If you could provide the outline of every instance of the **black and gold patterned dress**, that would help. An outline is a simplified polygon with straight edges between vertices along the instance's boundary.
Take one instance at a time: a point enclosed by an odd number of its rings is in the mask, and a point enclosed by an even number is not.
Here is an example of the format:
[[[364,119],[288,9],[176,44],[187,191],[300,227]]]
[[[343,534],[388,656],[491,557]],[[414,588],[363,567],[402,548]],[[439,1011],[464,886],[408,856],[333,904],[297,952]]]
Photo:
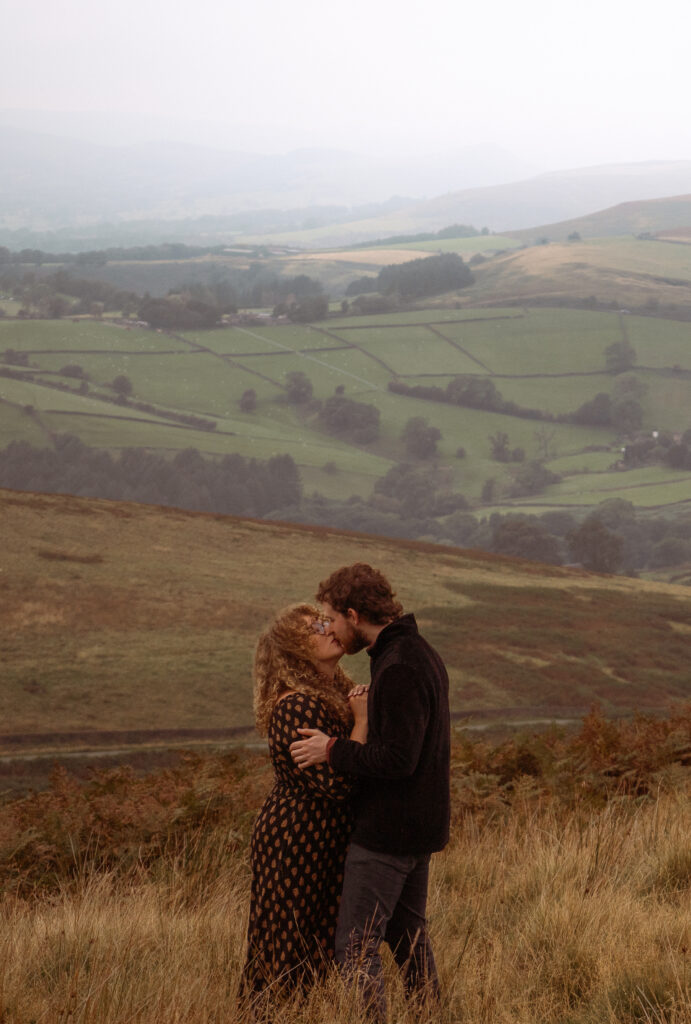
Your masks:
[[[348,736],[348,727],[336,719],[317,696],[293,692],[276,703],[268,728],[269,749],[276,781],[256,820],[251,841],[252,882],[247,957],[243,974],[243,989],[259,993],[270,985],[280,988],[292,988],[322,974],[334,954],[334,936],[343,877],[343,867],[351,826],[349,780],[332,772],[326,763],[299,770],[290,756],[289,745],[300,738],[297,728],[317,728],[331,736]]]

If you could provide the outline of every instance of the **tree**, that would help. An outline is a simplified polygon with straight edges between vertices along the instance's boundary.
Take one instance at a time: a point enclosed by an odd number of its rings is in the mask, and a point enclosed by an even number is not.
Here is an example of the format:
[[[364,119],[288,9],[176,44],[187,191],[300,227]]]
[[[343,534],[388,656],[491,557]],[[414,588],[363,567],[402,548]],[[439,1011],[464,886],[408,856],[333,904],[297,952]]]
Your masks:
[[[307,402],[311,399],[313,391],[313,387],[311,382],[305,373],[301,371],[291,371],[286,374],[286,399],[292,404],[303,404]]]
[[[499,431],[494,435],[490,435],[489,439],[491,446],[491,455],[494,460],[500,462],[508,462],[512,459],[509,444],[509,437],[505,432]]]
[[[80,364],[67,364],[59,370],[60,375],[87,381],[88,378]]]
[[[583,424],[607,426],[611,424],[612,410],[612,404],[610,396],[606,393],[600,392],[591,400],[582,404],[570,417],[575,423]]]
[[[462,375],[456,377],[448,383],[446,390],[446,398],[451,403],[472,408],[491,409],[499,409],[503,402],[502,396],[491,379],[479,376]]]
[[[552,564],[562,564],[558,540],[545,529],[539,522],[516,516],[505,516],[494,527],[492,538],[492,547],[495,552]]]
[[[219,319],[220,313],[215,305],[192,297],[188,295],[172,295],[165,298],[156,298],[146,297],[139,306],[138,318],[147,322],[151,327],[166,329],[201,329],[214,327]]]
[[[621,565],[623,554],[623,541],[618,535],[608,529],[596,514],[591,514],[584,521],[581,526],[567,535],[567,541],[572,558],[580,563],[586,568],[594,571],[612,573]]]
[[[467,508],[467,501],[462,495],[442,490],[443,475],[435,466],[403,463],[392,466],[385,476],[377,481],[374,488],[375,497],[384,496],[391,500],[384,503],[386,511],[397,511],[402,515],[417,518],[424,518],[439,515],[449,515],[461,508]]]
[[[242,412],[251,412],[255,411],[257,403],[257,395],[254,389],[251,388],[244,391],[239,401],[239,405]]]
[[[442,437],[440,430],[435,427],[430,427],[426,418],[422,417],[412,417],[407,422],[402,432],[401,437],[404,442],[407,454],[422,459],[429,458],[435,454],[437,449],[437,443]]]
[[[543,425],[536,429],[534,433],[534,437],[538,452],[538,456],[540,460],[546,460],[552,458],[556,453],[556,428]]]
[[[129,397],[133,391],[133,386],[130,378],[123,374],[120,374],[115,377],[111,383],[110,386],[118,395],[124,398]]]
[[[608,346],[605,351],[606,372],[614,374],[619,374],[631,369],[635,365],[636,354],[635,349],[626,336],[621,341],[615,342]]]
[[[486,479],[483,485],[481,493],[481,501],[485,504],[491,504],[495,501],[497,489],[495,477],[491,477]]]
[[[669,536],[664,538],[652,547],[648,563],[651,568],[658,568],[679,565],[688,561],[691,556],[691,544],[688,540],[675,536]]]
[[[612,404],[612,425],[620,432],[626,434],[632,434],[641,428],[643,420],[643,411],[639,402],[633,398],[624,398]]]
[[[325,319],[328,313],[329,305],[329,296],[311,294],[304,296],[298,300],[290,303],[286,307],[282,304],[276,307],[275,312],[280,311],[285,313],[292,322],[305,323]]]
[[[359,444],[366,444],[378,439],[380,428],[380,411],[375,405],[368,403],[363,403],[352,400],[342,395],[337,387],[336,393],[327,399],[319,415],[326,428],[329,432],[339,436],[346,437]]]
[[[547,486],[560,481],[561,477],[548,469],[538,460],[531,460],[526,463],[515,473],[509,492],[511,497],[527,496],[541,492]]]
[[[345,294],[349,297],[354,297],[363,294],[372,293],[377,291],[377,278],[373,276],[364,276],[351,281],[347,288]]]
[[[29,356],[27,352],[18,352],[11,348],[7,348],[4,352],[3,359],[4,362],[10,365],[29,367]]]

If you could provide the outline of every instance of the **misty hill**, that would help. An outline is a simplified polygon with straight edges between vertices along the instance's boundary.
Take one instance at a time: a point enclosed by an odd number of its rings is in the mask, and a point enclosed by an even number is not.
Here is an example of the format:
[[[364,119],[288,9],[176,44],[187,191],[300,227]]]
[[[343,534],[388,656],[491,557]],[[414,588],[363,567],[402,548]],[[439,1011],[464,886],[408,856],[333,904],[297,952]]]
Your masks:
[[[495,230],[517,230],[585,215],[616,203],[689,193],[691,184],[691,161],[621,165],[556,172],[525,178],[527,167],[495,147],[456,148],[446,153],[423,153],[411,159],[383,160],[344,150],[306,148],[270,155],[204,146],[164,141],[140,141],[127,145],[109,145],[31,131],[4,123],[0,114],[0,145],[4,154],[0,172],[0,242],[10,247],[101,248],[105,230],[109,244],[118,245],[136,224],[141,232],[136,242],[159,239],[223,241],[241,232],[302,245],[341,245],[407,231],[437,230],[455,221]],[[28,232],[49,232],[72,229],[69,246],[62,235],[52,246],[43,235],[38,242]],[[215,221],[243,213],[241,222]],[[289,220],[277,215],[280,211],[294,211]],[[265,210],[275,211],[267,224]]]
[[[688,228],[691,224],[691,193],[682,195],[622,203],[589,215],[555,223],[542,225],[521,231],[510,231],[511,236],[529,243],[536,238],[544,237],[551,241],[566,241],[575,231],[583,238],[596,238],[634,234],[650,234]]]
[[[415,611],[422,629],[446,659],[450,672],[452,709],[459,714],[481,710],[506,715],[512,709],[565,716],[585,709],[597,698],[610,710],[662,708],[691,695],[687,640],[691,629],[691,592],[686,588],[604,576],[474,552],[356,534],[89,499],[0,491],[4,546],[0,625],[4,665],[0,712],[6,734],[90,730],[202,728],[251,725],[251,661],[258,632],[276,609],[296,600],[311,599],[318,581],[340,564],[365,560],[389,573],[404,607]],[[367,678],[367,657],[363,654],[347,660],[347,669],[357,679]]]
[[[641,231],[671,226],[687,226],[688,214],[677,204],[666,208],[664,197],[683,197],[691,192],[691,161],[617,165],[553,172],[508,184],[455,191],[381,216],[339,225],[326,225],[314,230],[273,234],[264,237],[273,241],[308,246],[327,246],[346,245],[405,232],[434,231],[453,223],[471,224],[476,227],[487,226],[493,232],[520,234],[530,240],[549,231],[534,225],[557,225],[564,233],[551,237],[565,237],[595,210],[601,210],[618,204],[654,200],[661,202],[658,209],[652,204],[645,217],[640,217]],[[632,214],[627,220],[616,214],[607,225],[607,218],[601,219],[606,234],[620,233],[621,224],[639,224]],[[597,233],[597,220],[591,230],[584,228],[589,235]]]
[[[405,161],[373,158],[344,150],[305,148],[269,155],[225,148],[166,141],[140,141],[130,144],[110,145],[26,130],[3,122],[0,113],[0,145],[4,154],[0,175],[0,224],[9,229],[51,230],[82,224],[149,219],[176,221],[266,210],[304,210],[298,227],[376,215],[387,211],[378,204],[402,194],[424,196],[463,184],[501,181],[526,172],[524,165],[497,147],[472,147]],[[218,230],[247,230],[247,225],[219,225]],[[261,219],[249,222],[254,230],[264,227]],[[270,229],[285,227],[278,217]],[[413,202],[397,199],[397,208]],[[351,209],[351,205],[366,204],[362,209]]]

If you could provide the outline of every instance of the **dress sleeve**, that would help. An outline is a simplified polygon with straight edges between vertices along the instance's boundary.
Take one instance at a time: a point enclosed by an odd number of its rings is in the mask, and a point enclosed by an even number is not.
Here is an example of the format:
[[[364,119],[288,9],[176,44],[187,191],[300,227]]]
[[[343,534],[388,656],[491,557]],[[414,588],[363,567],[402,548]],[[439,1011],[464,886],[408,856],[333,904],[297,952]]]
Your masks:
[[[298,783],[309,790],[337,802],[345,801],[350,797],[352,789],[352,781],[343,775],[335,772],[325,763],[301,769],[293,762],[289,749],[291,743],[302,738],[297,728],[311,728],[318,729],[330,735],[342,734],[332,716],[318,697],[300,693],[292,693],[278,702],[273,712],[275,735],[277,745],[284,748],[285,762]]]

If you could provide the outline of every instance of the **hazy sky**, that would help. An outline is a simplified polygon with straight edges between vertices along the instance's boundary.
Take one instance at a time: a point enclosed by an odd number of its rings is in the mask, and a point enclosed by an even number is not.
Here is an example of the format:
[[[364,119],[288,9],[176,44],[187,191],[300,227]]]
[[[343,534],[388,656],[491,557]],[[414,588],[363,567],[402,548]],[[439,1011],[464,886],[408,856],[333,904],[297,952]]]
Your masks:
[[[689,19],[687,0],[584,0],[568,6],[560,0],[490,0],[467,4],[460,0],[350,0],[342,5],[315,0],[251,0],[246,6],[224,0],[23,0],[6,3],[0,50],[0,108],[150,114],[239,125],[238,148],[284,149],[311,144],[365,150],[441,150],[488,144],[500,146],[543,169],[619,161],[691,158],[688,55]]]

